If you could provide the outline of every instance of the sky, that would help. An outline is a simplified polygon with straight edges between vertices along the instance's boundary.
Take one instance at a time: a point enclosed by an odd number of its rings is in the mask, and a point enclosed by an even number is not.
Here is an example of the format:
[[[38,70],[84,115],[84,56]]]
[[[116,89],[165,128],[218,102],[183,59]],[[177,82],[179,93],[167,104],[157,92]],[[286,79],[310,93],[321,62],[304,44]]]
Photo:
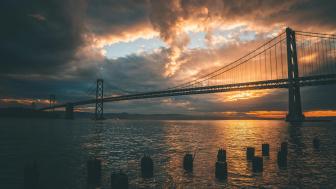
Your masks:
[[[163,89],[183,83],[215,70],[237,59],[283,31],[287,26],[297,30],[336,34],[336,2],[332,0],[290,0],[286,1],[270,0],[99,0],[92,1],[85,0],[1,0],[0,5],[0,19],[1,23],[0,38],[0,107],[30,106],[33,101],[40,107],[48,105],[49,94],[54,94],[58,103],[94,98],[93,90],[96,78],[104,78],[105,96],[119,95],[129,92],[143,92]],[[249,116],[283,117],[287,110],[287,89],[235,92],[117,102],[105,104],[105,112],[154,113],[171,113]],[[336,86],[325,86],[301,88],[303,108],[307,115],[336,115],[336,104],[334,98]],[[78,107],[78,111],[93,111],[93,106]]]

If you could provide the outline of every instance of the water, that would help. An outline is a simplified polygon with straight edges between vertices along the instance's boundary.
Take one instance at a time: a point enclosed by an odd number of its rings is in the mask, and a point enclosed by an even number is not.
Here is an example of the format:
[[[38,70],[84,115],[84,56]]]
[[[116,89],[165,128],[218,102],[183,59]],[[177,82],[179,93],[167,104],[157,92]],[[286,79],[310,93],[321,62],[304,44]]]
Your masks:
[[[112,171],[124,170],[129,176],[131,188],[202,188],[243,187],[271,187],[316,188],[336,188],[336,124],[332,122],[316,122],[306,123],[300,126],[290,126],[284,121],[176,121],[147,121],[107,120],[99,123],[89,120],[51,120],[17,119],[1,119],[0,132],[0,188],[11,189],[22,188],[23,180],[23,167],[26,162],[37,160],[41,173],[41,189],[79,189],[86,188],[86,160],[92,156],[96,156],[103,160],[103,181],[102,188],[109,188],[109,176]],[[264,173],[253,174],[251,170],[251,164],[246,161],[245,154],[246,146],[256,146],[256,154],[261,155],[261,143],[270,143],[270,158],[264,158]],[[218,147],[224,147],[227,151],[227,157],[229,177],[227,181],[217,181],[213,173]],[[154,161],[154,178],[145,180],[141,178],[139,167],[139,160],[145,152],[151,154]],[[278,169],[276,162],[276,153],[282,141],[288,141],[289,145],[288,167],[285,171]],[[182,167],[182,158],[186,152],[193,152],[197,150],[196,158],[194,162],[194,170],[192,174],[185,173]],[[319,136],[321,140],[321,150],[313,150],[312,141],[315,136]]]

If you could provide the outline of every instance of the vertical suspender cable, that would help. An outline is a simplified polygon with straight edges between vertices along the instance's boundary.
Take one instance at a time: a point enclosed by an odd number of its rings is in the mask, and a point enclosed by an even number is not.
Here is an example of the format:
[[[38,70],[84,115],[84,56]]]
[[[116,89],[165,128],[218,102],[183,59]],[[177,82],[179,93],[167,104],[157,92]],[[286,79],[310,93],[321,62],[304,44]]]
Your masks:
[[[277,60],[277,54],[276,47],[277,49],[277,44],[275,44],[275,57],[276,71],[276,79],[280,79],[278,78],[278,74],[277,67],[278,67]]]
[[[283,54],[282,47],[283,49],[282,44],[282,39],[280,38],[281,39],[280,44],[280,53],[281,67],[281,78],[284,78],[283,61]]]
[[[272,59],[271,49],[269,49],[270,55],[270,63],[271,77],[271,81],[272,79],[272,62],[271,57]]]
[[[265,80],[267,80],[267,74],[268,76],[267,72],[266,61],[266,50],[264,51],[265,57],[265,62],[264,60],[265,64]],[[265,47],[265,49],[266,49],[266,48]]]

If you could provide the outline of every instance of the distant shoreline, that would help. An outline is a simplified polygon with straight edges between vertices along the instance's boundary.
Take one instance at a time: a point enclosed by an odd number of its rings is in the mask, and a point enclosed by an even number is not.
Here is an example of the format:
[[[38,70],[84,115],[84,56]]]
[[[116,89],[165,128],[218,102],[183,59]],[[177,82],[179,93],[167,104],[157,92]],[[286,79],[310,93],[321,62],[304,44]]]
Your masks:
[[[141,114],[119,113],[105,113],[104,116],[105,119],[109,119],[132,120],[284,120],[284,118],[272,118],[250,117],[236,117],[232,116],[232,117],[216,115],[197,115],[175,114]],[[2,108],[0,111],[0,118],[35,118],[58,119],[64,119],[64,111],[54,111],[56,112],[48,111],[43,111],[31,109],[19,108]],[[328,122],[336,120],[336,117],[308,117],[304,122]],[[82,118],[86,118],[91,119],[94,117],[94,113],[83,112],[75,112],[74,115],[75,119]]]

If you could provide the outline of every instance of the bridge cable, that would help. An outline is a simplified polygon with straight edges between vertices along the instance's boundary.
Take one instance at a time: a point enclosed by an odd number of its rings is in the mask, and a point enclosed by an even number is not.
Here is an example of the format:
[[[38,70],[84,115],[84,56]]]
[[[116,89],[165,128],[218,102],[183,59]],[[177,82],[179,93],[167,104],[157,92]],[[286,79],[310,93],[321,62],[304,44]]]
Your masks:
[[[187,86],[191,83],[193,83],[199,80],[207,77],[224,69],[230,66],[231,66],[236,63],[245,58],[254,53],[263,47],[264,47],[273,41],[277,38],[283,35],[286,32],[282,32],[282,33],[261,45],[254,50],[250,52],[242,57],[232,62],[227,65],[226,65],[219,69],[214,71],[199,78],[182,84],[174,87],[169,88],[166,90],[169,90],[182,87],[185,85],[187,85]]]
[[[255,57],[263,53],[265,53],[265,66],[266,64],[266,54],[267,50],[268,50],[273,47],[277,44],[280,42],[278,42],[274,44],[263,51],[262,51],[250,58],[232,67],[217,74],[199,81],[196,80],[197,82],[187,85],[183,86],[183,88],[185,88],[193,85],[194,84],[199,84],[204,81],[211,79],[219,75],[229,71],[237,67],[238,66],[243,64]],[[218,70],[214,72],[212,73],[218,72]],[[172,88],[169,89],[172,90]],[[229,66],[224,66],[227,67]],[[284,40],[283,38],[282,40]],[[232,65],[231,63],[230,65]],[[210,75],[209,73],[208,75]],[[202,79],[201,77],[200,79]]]

